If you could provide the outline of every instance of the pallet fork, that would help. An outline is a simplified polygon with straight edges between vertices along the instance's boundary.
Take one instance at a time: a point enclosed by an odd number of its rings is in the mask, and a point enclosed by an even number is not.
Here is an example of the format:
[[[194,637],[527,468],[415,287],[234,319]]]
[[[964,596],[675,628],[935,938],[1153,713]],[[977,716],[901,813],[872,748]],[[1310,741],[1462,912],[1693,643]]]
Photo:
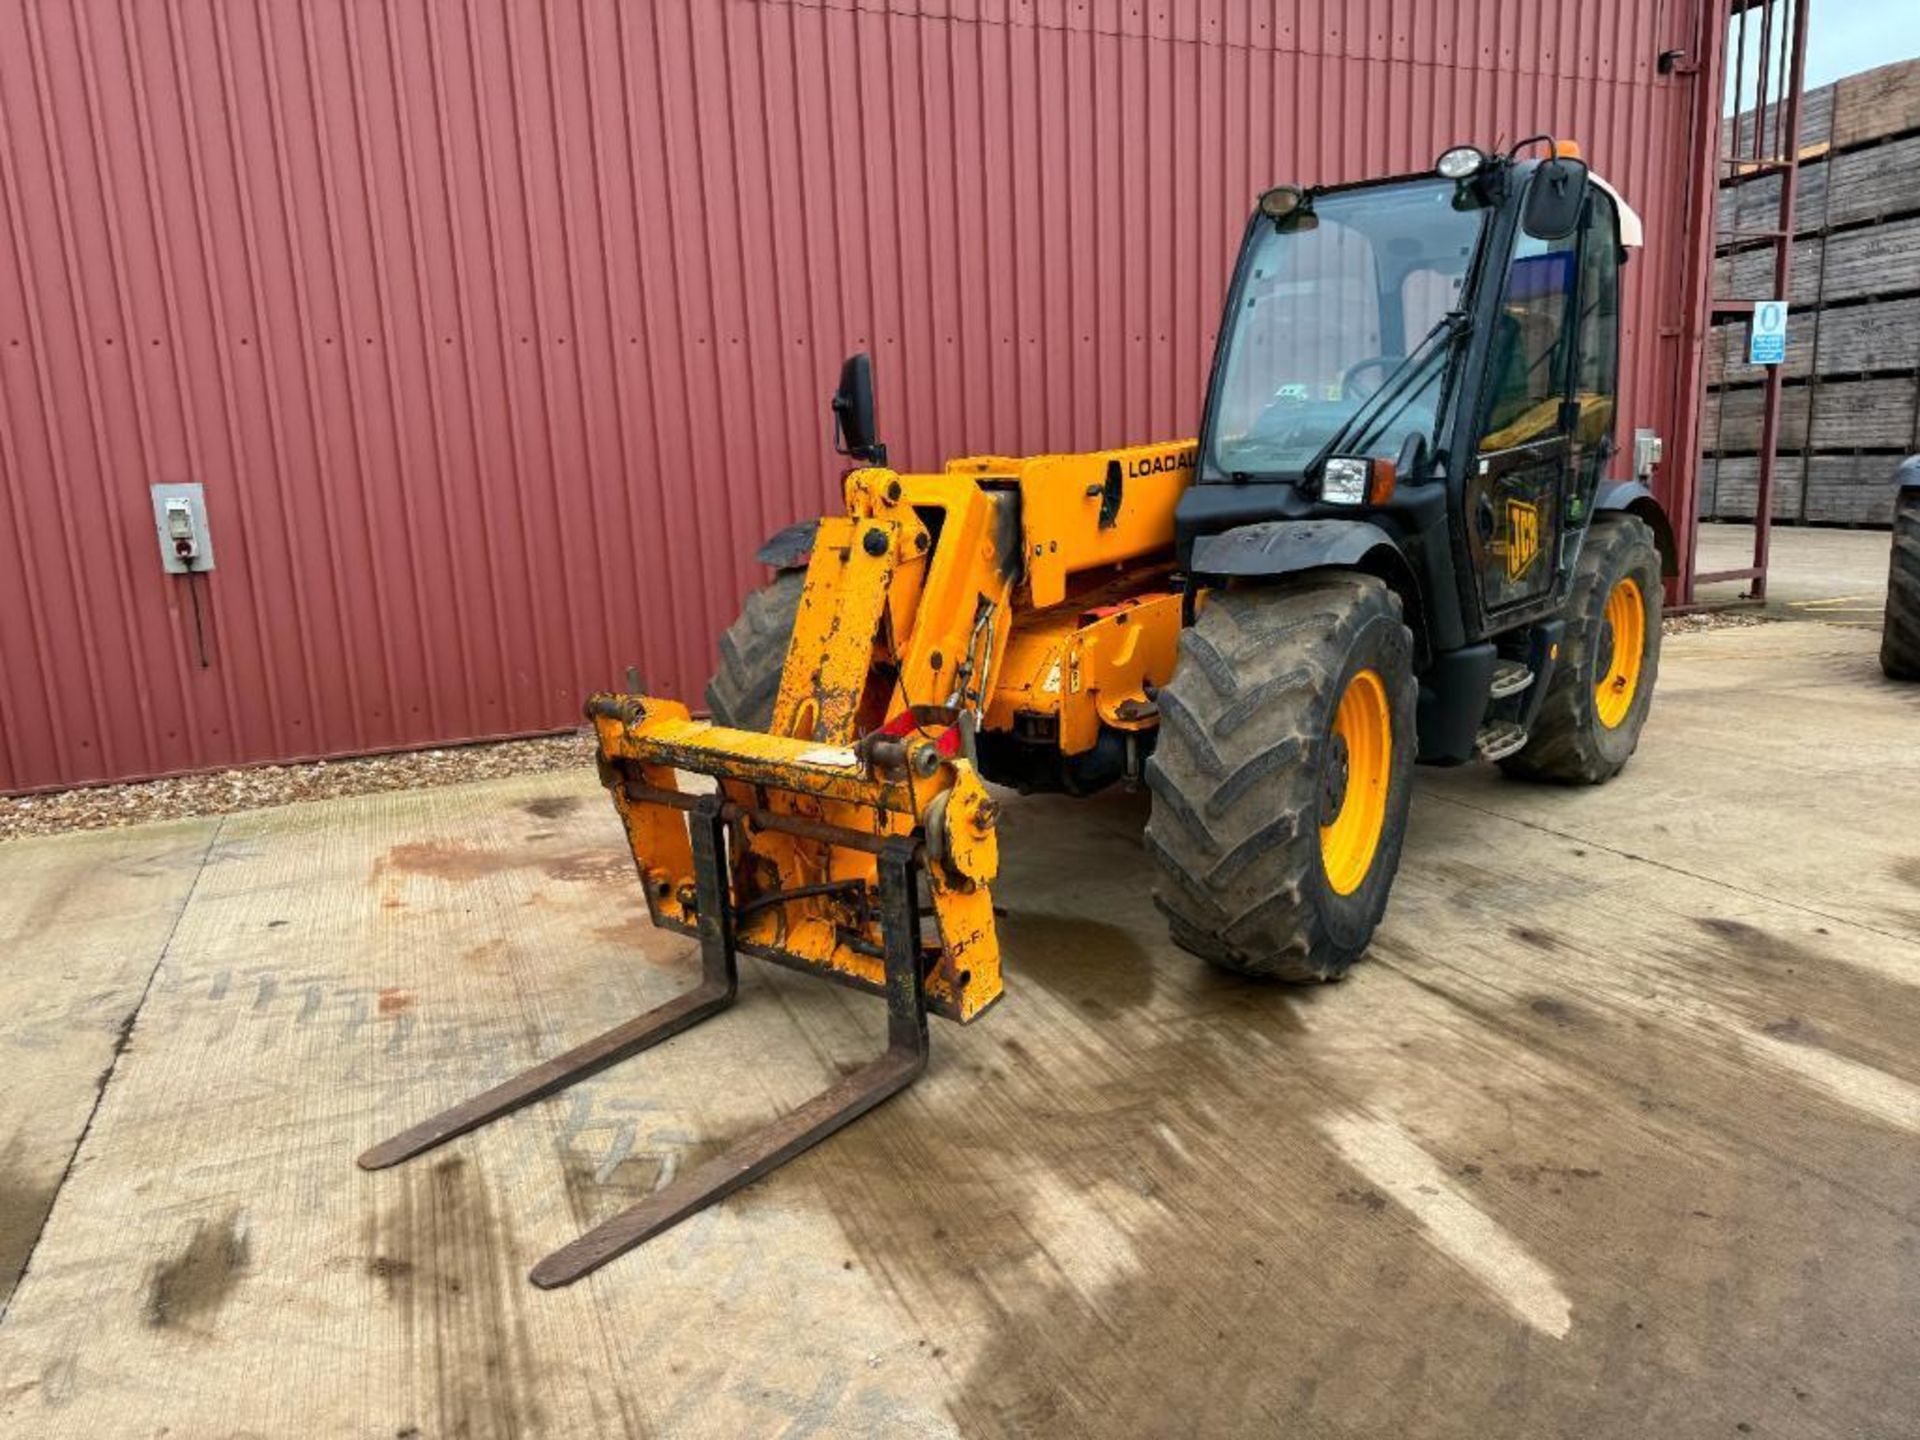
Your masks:
[[[886,936],[887,1049],[880,1055],[804,1105],[738,1141],[714,1158],[539,1261],[529,1277],[543,1289],[566,1286],[791,1159],[909,1085],[924,1070],[929,1050],[920,936],[917,871],[924,862],[916,841],[895,835],[876,845],[880,896]],[[679,997],[406,1130],[363,1153],[358,1163],[374,1171],[397,1164],[549,1096],[704,1021],[735,1003],[739,985],[732,910],[722,882],[729,807],[715,794],[692,801],[689,826],[701,889],[699,930],[702,982]]]

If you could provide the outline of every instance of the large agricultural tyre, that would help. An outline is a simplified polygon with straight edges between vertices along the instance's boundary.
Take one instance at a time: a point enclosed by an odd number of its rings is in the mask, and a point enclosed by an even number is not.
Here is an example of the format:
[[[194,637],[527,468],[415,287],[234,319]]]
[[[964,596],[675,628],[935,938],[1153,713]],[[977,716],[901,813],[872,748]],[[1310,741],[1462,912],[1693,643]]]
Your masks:
[[[1582,548],[1568,600],[1560,652],[1524,748],[1498,762],[1506,774],[1519,778],[1568,784],[1598,784],[1622,769],[1636,749],[1651,703],[1658,671],[1663,595],[1660,560],[1652,529],[1638,517],[1609,511],[1595,517]]]
[[[707,704],[715,723],[734,728],[764,731],[770,726],[790,639],[794,630],[805,580],[805,570],[780,571],[770,582],[748,594],[741,614],[720,638],[720,666],[706,687]]]
[[[1155,898],[1178,945],[1235,973],[1295,981],[1337,980],[1361,956],[1383,916],[1404,838],[1417,740],[1412,640],[1397,596],[1373,576],[1324,573],[1280,587],[1211,591],[1194,626],[1183,632],[1174,676],[1157,692],[1162,728],[1145,773],[1153,797],[1145,838],[1160,872]]]
[[[1888,587],[1880,656],[1883,672],[1891,679],[1920,680],[1920,488],[1900,490],[1896,496]]]

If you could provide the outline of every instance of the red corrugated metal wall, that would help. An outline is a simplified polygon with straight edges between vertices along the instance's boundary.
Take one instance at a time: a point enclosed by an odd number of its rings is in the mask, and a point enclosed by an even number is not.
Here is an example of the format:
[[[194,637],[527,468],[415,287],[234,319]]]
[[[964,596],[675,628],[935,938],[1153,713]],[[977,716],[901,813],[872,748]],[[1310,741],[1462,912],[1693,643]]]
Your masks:
[[[656,0],[0,0],[0,458],[10,554],[0,566],[0,791],[536,731],[572,725],[580,696],[637,664],[653,686],[696,698],[766,532],[833,503],[823,401],[844,351],[871,348],[895,462],[924,468],[952,452],[1079,448],[1162,436],[1194,426],[1230,256],[1252,196],[1267,184],[1424,167],[1446,142],[1570,132],[1649,220],[1650,247],[1629,280],[1627,418],[1675,436],[1685,411],[1694,77],[1655,74],[1663,48],[1698,53],[1699,2],[1159,0]],[[205,483],[218,570],[191,583],[160,572],[147,486],[172,479]],[[201,586],[210,665],[199,665],[189,584]]]

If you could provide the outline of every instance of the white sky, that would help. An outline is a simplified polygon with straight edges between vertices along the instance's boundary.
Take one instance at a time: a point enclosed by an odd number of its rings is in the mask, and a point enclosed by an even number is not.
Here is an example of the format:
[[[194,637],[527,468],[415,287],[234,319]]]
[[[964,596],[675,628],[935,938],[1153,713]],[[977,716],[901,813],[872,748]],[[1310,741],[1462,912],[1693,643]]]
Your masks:
[[[1805,0],[1811,4],[1805,85],[1810,90],[1879,65],[1920,56],[1920,5],[1911,0]],[[1761,15],[1757,9],[1747,17],[1748,54],[1757,55]],[[1748,93],[1744,103],[1751,105],[1753,63],[1750,58],[1745,68]],[[1776,3],[1776,20],[1787,14],[1786,6]],[[1734,108],[1731,94],[1728,109]]]
[[[1907,0],[1812,0],[1805,83],[1810,90],[1848,75],[1891,62],[1920,56],[1920,7]]]

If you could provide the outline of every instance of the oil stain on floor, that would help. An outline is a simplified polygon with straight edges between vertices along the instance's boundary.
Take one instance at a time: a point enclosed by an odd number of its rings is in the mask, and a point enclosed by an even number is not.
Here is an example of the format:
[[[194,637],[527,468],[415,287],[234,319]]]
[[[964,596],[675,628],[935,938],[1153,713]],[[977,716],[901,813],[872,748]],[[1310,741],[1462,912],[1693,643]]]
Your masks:
[[[11,1296],[44,1227],[58,1190],[57,1181],[39,1181],[25,1176],[21,1164],[17,1139],[0,1161],[0,1304],[4,1304]]]
[[[153,1328],[193,1328],[218,1312],[243,1279],[250,1265],[250,1250],[243,1212],[235,1207],[214,1222],[198,1221],[189,1240],[172,1258],[155,1267],[148,1280],[144,1311],[146,1323]]]
[[[460,1156],[402,1169],[392,1201],[371,1219],[362,1238],[361,1267],[373,1292],[397,1311],[409,1369],[417,1369],[428,1381],[420,1397],[426,1412],[396,1419],[393,1432],[470,1437],[509,1437],[544,1433],[537,1394],[538,1368],[522,1305],[535,1295],[524,1279],[525,1254],[481,1173]]]
[[[552,879],[568,883],[597,885],[633,877],[633,862],[628,851],[606,847],[578,848],[558,854],[533,853],[527,850],[487,848],[455,841],[408,842],[390,847],[373,865],[370,882],[375,884],[394,876],[415,876],[462,884],[514,870],[537,869]]]

